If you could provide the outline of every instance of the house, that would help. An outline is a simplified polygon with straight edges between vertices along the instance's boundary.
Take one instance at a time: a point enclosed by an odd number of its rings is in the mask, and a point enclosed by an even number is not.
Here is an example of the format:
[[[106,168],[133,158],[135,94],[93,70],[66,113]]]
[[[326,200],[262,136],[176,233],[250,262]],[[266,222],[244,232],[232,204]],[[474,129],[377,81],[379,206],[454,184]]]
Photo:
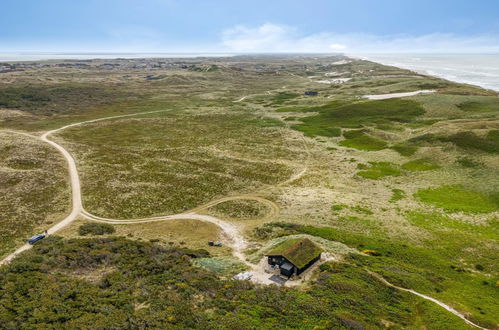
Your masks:
[[[279,244],[266,254],[268,258],[268,264],[274,267],[279,266],[280,274],[289,278],[294,275],[299,275],[320,259],[323,250],[313,242],[307,238],[296,238],[292,239],[289,239]]]
[[[318,94],[318,92],[316,91],[306,91],[305,90],[304,95],[313,96],[317,96]]]

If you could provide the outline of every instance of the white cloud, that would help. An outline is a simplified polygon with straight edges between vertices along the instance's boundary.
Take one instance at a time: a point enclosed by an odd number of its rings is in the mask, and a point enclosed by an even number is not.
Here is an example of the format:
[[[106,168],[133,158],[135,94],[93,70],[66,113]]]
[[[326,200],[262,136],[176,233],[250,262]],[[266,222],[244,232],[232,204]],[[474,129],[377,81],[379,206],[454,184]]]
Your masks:
[[[306,35],[302,34],[295,28],[289,26],[268,23],[255,27],[249,27],[241,25],[225,30],[222,35],[221,43],[224,50],[235,52],[307,52],[326,53],[331,52],[366,53],[428,52],[499,52],[499,36],[482,35],[476,36],[460,36],[449,34],[437,33],[417,36],[407,35],[401,35],[381,36],[369,34],[339,34],[327,32]]]
[[[343,50],[347,48],[347,46],[340,44],[332,44],[328,47],[331,49],[336,50]]]

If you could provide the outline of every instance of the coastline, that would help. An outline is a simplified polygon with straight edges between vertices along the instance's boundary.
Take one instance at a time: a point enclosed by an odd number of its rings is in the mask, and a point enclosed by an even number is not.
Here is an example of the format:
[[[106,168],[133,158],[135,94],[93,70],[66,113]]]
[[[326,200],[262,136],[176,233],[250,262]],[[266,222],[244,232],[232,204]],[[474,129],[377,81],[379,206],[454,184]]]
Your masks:
[[[381,64],[400,68],[410,70],[417,73],[435,77],[459,83],[472,85],[496,92],[499,92],[499,54],[370,54],[365,55],[345,55],[352,58],[367,60]]]

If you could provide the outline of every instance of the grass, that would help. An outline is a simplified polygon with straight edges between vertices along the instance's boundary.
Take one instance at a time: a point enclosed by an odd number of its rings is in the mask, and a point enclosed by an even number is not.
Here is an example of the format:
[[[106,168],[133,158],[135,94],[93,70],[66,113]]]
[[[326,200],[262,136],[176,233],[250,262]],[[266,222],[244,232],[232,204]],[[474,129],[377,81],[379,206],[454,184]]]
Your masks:
[[[296,130],[303,132],[305,136],[312,137],[318,136],[333,137],[337,137],[341,136],[341,129],[337,127],[330,127],[326,125],[322,126],[323,125],[312,125],[304,123],[305,124],[300,124],[292,125],[291,127]]]
[[[411,156],[415,154],[418,149],[418,147],[407,143],[399,143],[395,145],[394,145],[391,147],[390,148],[394,150],[403,156]]]
[[[390,202],[394,203],[405,198],[406,196],[405,192],[403,190],[394,188],[393,190],[392,188],[392,198],[391,196]]]
[[[310,282],[298,289],[267,287],[223,279],[243,269],[232,258],[223,233],[215,225],[190,219],[114,226],[118,240],[106,234],[96,239],[82,239],[78,234],[81,219],[59,233],[71,240],[49,237],[0,271],[0,322],[4,327],[117,328],[137,327],[176,328],[276,328],[467,328],[463,322],[431,302],[388,288],[365,272],[366,268],[383,275],[391,282],[440,299],[489,329],[497,327],[497,258],[498,224],[495,214],[450,211],[426,212],[415,203],[413,192],[422,187],[439,187],[449,177],[471,196],[452,189],[434,192],[426,210],[435,202],[460,204],[490,207],[496,195],[484,192],[493,189],[495,168],[493,146],[498,132],[487,133],[494,125],[495,108],[478,104],[498,102],[490,92],[429,77],[410,77],[414,73],[361,60],[335,67],[328,59],[267,57],[263,60],[234,57],[207,74],[211,64],[188,63],[186,69],[156,70],[152,73],[162,79],[147,81],[144,73],[112,71],[59,69],[17,72],[14,80],[0,89],[13,88],[26,92],[51,93],[50,100],[16,96],[9,100],[19,104],[7,111],[0,109],[0,126],[39,132],[78,121],[114,115],[165,109],[165,114],[146,115],[76,127],[55,137],[75,155],[82,179],[85,208],[105,216],[129,218],[178,212],[230,194],[249,193],[285,180],[303,164],[306,156],[299,134],[288,130],[285,122],[266,116],[276,107],[281,116],[308,117],[293,127],[309,136],[340,137],[342,129],[346,140],[361,151],[335,149],[338,139],[310,141],[307,174],[291,184],[267,191],[282,211],[276,218],[295,223],[256,228],[259,235],[251,237],[256,246],[268,247],[292,237],[308,237],[337,258],[321,267]],[[70,193],[60,179],[66,179],[66,170],[41,152],[40,144],[29,146],[23,145],[19,150],[0,148],[0,217],[10,217],[3,228],[3,238],[15,233],[18,243],[62,218],[60,195],[68,206]],[[286,86],[292,91],[314,90],[307,78],[305,68],[317,75],[337,70],[355,78],[342,85],[322,87],[321,95],[332,94],[336,101],[265,92]],[[436,173],[401,176],[400,158],[391,151],[366,152],[373,148],[389,148],[406,157],[441,159],[443,164],[458,158],[459,165],[444,166]],[[268,209],[260,204],[239,201],[223,203],[209,209],[219,218],[244,219],[266,216]],[[406,99],[379,101],[358,100],[358,95],[411,91],[422,88],[439,88],[439,93]],[[353,162],[360,163],[359,170],[374,179],[396,176],[382,181],[361,180],[351,172]],[[244,234],[263,221],[238,221]],[[210,240],[222,240],[224,247],[208,247]],[[248,257],[261,256],[264,248],[249,253]],[[72,88],[65,95],[51,87]],[[416,169],[428,164],[408,162]],[[83,101],[72,94],[80,92],[87,98]],[[332,200],[347,203],[330,206]],[[246,95],[244,102],[232,102]],[[413,134],[424,134],[406,141]],[[357,252],[369,251],[369,257]]]
[[[401,174],[400,169],[393,164],[388,162],[370,162],[368,166],[360,164],[359,168],[364,170],[357,172],[357,175],[364,178],[376,180],[389,176],[400,176]]]
[[[463,111],[476,113],[477,112],[499,112],[499,101],[495,98],[481,98],[480,100],[468,101],[463,102],[457,105],[458,108]]]
[[[414,195],[423,202],[443,209],[449,212],[484,213],[493,212],[499,210],[499,191],[492,194],[486,194],[479,192],[468,190],[461,186],[457,185],[450,185],[437,188],[421,189]]]
[[[415,172],[420,171],[426,171],[438,169],[440,168],[440,166],[427,159],[419,159],[407,162],[402,165],[402,168],[406,170]]]
[[[0,108],[19,109],[35,115],[44,115],[65,114],[81,110],[82,108],[108,104],[125,98],[126,94],[121,91],[97,84],[81,83],[60,83],[49,86],[43,85],[28,85],[4,88],[0,90]]]
[[[343,128],[358,128],[367,125],[372,125],[377,122],[382,122],[386,123],[393,122],[408,122],[421,115],[426,111],[415,101],[396,99],[368,101],[354,103],[348,103],[335,101],[323,106],[304,108],[303,107],[278,109],[279,112],[291,111],[314,112],[318,112],[317,115],[307,117],[300,119],[304,124],[294,126],[295,129],[306,132],[311,136],[319,135],[324,136],[331,136],[328,129],[330,129],[336,132],[338,127]]]
[[[335,204],[331,207],[331,211],[335,214],[339,211],[346,209],[348,209],[357,213],[365,214],[367,215],[371,215],[374,213],[370,209],[363,207],[359,205],[352,206],[345,204]]]
[[[210,213],[212,213],[216,215],[233,219],[256,219],[264,217],[268,214],[269,210],[268,206],[257,201],[249,200],[233,200],[221,203],[209,208]]]
[[[17,246],[24,244],[27,239],[37,232],[42,232],[53,223],[62,219],[69,213],[70,201],[70,193],[64,161],[53,148],[33,138],[0,132],[0,255],[2,256],[10,252]]]
[[[346,139],[338,143],[343,146],[367,151],[376,151],[384,149],[387,147],[387,143],[380,139],[367,135],[363,131],[359,130],[354,130],[352,131],[348,131],[343,134]]]
[[[225,238],[219,227],[214,224],[197,220],[189,219],[183,219],[179,220],[174,220],[118,225],[113,225],[115,233],[106,233],[100,236],[107,237],[115,236],[124,237],[131,240],[146,242],[153,242],[157,245],[168,248],[175,247],[197,249],[202,249],[208,251],[211,256],[224,258],[231,255],[231,250],[226,243],[221,247],[213,247],[208,245],[208,241],[221,241],[225,243]],[[78,220],[70,226],[62,230],[59,234],[65,238],[87,238],[79,233],[80,226],[93,225],[97,223]]]
[[[396,291],[387,287],[360,268],[348,263],[328,263],[322,266],[316,279],[305,291],[273,286],[258,286],[246,281],[223,280],[214,272],[193,265],[219,266],[227,261],[214,260],[204,251],[181,248],[167,248],[149,243],[116,238],[62,240],[56,237],[50,237],[0,271],[0,284],[4,289],[0,298],[0,306],[5,306],[0,314],[0,321],[5,328],[35,327],[76,328],[100,327],[105,328],[129,328],[138,325],[161,328],[225,328],[229,329],[268,328],[381,328],[387,322],[395,327],[412,328],[424,326],[449,327],[456,329],[468,329],[461,320],[449,313],[407,293]]]
[[[383,232],[371,231],[369,235],[352,232],[341,225],[334,227],[323,227],[284,223],[272,223],[266,225],[281,228],[277,235],[292,235],[302,233],[345,244],[355,249],[376,251],[376,257],[351,254],[345,261],[362,269],[366,268],[379,273],[389,281],[400,286],[413,289],[455,306],[459,310],[467,312],[472,320],[486,327],[493,327],[496,321],[495,316],[496,306],[495,302],[496,288],[489,274],[496,274],[497,260],[493,243],[498,237],[497,222],[482,226],[471,225],[436,214],[414,212],[408,215],[408,219],[413,225],[428,231],[431,235],[422,242],[416,244],[406,240],[403,241],[385,236]],[[477,264],[485,272],[475,272]]]
[[[104,223],[85,223],[80,226],[78,230],[78,234],[81,236],[92,235],[100,235],[111,234],[115,233],[115,229],[112,225]]]
[[[62,132],[63,144],[73,152],[80,167],[83,193],[83,201],[87,209],[100,215],[116,218],[133,218],[155,215],[181,212],[235,192],[248,192],[263,186],[283,181],[291,175],[292,169],[279,160],[291,161],[296,155],[279,130],[269,125],[269,121],[245,113],[209,114],[157,114],[140,118],[132,118],[98,123],[70,129]]]
[[[269,255],[282,255],[294,265],[299,268],[303,268],[313,259],[319,256],[323,251],[320,247],[307,238],[291,238],[280,243],[275,246],[269,251],[266,253]]]
[[[193,265],[204,268],[216,273],[220,275],[231,276],[246,270],[246,265],[239,261],[234,259],[217,257],[208,257],[204,258],[199,258],[193,259]]]
[[[465,149],[472,150],[477,150],[482,151],[488,153],[499,153],[499,130],[490,130],[485,137],[481,137],[472,132],[467,131],[456,133],[447,137],[440,138],[441,141],[447,142],[451,142],[460,147]]]
[[[462,157],[457,160],[457,163],[464,167],[469,168],[476,168],[481,166],[482,164],[479,162],[469,157]]]
[[[286,92],[280,92],[272,96],[271,100],[273,105],[280,105],[286,102],[294,99],[300,96],[299,94]]]

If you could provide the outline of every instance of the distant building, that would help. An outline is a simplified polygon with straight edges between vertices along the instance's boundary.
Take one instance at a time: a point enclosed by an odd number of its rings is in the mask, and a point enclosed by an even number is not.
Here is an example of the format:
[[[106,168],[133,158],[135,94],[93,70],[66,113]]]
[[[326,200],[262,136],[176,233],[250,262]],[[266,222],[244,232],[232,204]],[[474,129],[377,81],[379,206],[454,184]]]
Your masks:
[[[307,238],[296,238],[287,240],[279,244],[266,255],[268,258],[268,264],[272,266],[279,266],[280,274],[289,278],[294,275],[299,275],[312,265],[319,260],[323,251],[320,247]]]
[[[313,96],[317,96],[318,94],[318,92],[316,91],[306,91],[305,90],[304,95]]]

